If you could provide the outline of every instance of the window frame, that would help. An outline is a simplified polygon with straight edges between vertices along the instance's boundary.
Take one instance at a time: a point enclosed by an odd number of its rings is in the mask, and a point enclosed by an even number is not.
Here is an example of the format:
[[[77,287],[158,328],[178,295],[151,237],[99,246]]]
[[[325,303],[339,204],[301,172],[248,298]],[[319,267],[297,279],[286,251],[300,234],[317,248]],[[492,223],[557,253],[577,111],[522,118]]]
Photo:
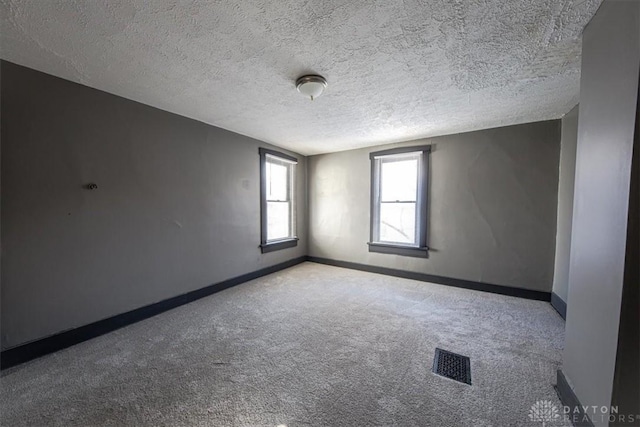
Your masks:
[[[394,148],[370,153],[371,168],[370,193],[370,239],[368,245],[370,252],[427,258],[429,249],[427,244],[428,230],[428,207],[429,165],[431,145],[420,145]],[[416,205],[416,235],[418,242],[414,245],[376,240],[376,230],[379,225],[381,199],[380,171],[376,166],[377,159],[384,157],[404,154],[413,152],[421,152],[418,170]]]
[[[286,162],[291,163],[294,168],[299,163],[297,158],[278,151],[260,147],[259,149],[260,161],[260,208],[261,230],[261,253],[267,253],[297,246],[298,240],[296,227],[297,223],[296,184],[295,173],[295,169],[289,175],[288,180],[288,196],[291,204],[289,221],[290,233],[292,236],[280,239],[268,240],[267,193],[267,182],[266,178],[267,166],[267,155],[276,157]]]

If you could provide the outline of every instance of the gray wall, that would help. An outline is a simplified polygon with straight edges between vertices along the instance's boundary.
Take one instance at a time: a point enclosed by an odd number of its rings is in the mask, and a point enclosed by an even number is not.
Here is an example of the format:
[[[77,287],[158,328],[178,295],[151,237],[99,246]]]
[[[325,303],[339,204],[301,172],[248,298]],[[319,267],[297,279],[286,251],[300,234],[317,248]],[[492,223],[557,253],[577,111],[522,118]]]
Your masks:
[[[574,193],[578,116],[579,107],[576,106],[562,118],[560,160],[558,194],[557,225],[555,257],[553,283],[553,292],[565,302],[567,301],[571,235]]]
[[[5,62],[2,66],[2,278],[2,348],[8,348],[174,296],[306,254],[306,159],[300,155],[298,189],[298,233],[301,238],[298,247],[266,254],[260,254],[259,171],[258,146],[268,146],[259,141]],[[82,186],[94,181],[99,189],[90,192]]]
[[[620,318],[620,322],[613,389],[612,405],[618,406],[620,414],[640,414],[640,266],[640,94],[639,92],[636,114],[636,119],[630,190],[624,280]],[[617,425],[631,425],[634,423],[628,422]],[[634,424],[640,423],[637,419]]]
[[[434,138],[399,144],[313,156],[309,157],[309,255],[319,257],[509,286],[546,291],[551,291],[553,275],[560,140],[560,121],[549,121]],[[397,146],[432,144],[428,246],[432,248],[428,259],[415,258],[368,252],[370,197],[370,152]]]
[[[582,69],[574,205],[570,262],[568,303],[563,370],[582,405],[609,405],[611,401],[618,334],[625,256],[630,177],[640,62],[640,2],[605,0],[583,33]],[[608,425],[606,420],[594,419],[595,425]]]

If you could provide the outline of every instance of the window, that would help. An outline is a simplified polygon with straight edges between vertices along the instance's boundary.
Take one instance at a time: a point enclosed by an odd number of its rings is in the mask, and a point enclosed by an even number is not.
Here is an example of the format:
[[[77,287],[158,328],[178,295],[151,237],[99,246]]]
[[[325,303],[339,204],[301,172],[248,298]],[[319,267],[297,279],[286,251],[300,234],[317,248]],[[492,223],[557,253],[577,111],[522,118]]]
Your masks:
[[[406,147],[383,151],[370,154],[372,171],[371,196],[371,239],[368,251],[411,256],[426,257],[428,252],[426,241],[427,233],[427,186],[430,145],[419,147]]]
[[[261,246],[262,253],[297,246],[295,204],[295,171],[297,162],[296,158],[276,151],[260,148],[261,198]]]

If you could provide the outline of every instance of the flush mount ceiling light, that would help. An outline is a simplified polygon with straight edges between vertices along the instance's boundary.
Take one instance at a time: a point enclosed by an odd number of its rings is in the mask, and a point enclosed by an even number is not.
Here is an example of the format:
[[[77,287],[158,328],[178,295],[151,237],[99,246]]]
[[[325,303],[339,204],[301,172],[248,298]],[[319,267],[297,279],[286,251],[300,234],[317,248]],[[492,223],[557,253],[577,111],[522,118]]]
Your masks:
[[[296,83],[296,87],[299,92],[305,96],[310,98],[312,101],[321,95],[327,86],[326,78],[318,75],[306,75],[297,79]]]

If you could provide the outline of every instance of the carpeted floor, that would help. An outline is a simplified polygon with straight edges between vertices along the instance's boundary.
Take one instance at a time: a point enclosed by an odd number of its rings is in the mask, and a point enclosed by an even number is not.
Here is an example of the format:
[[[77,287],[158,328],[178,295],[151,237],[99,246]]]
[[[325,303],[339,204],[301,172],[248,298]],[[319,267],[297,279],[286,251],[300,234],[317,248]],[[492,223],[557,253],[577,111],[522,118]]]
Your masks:
[[[382,426],[541,426],[528,418],[529,410],[538,399],[560,404],[553,387],[564,339],[564,322],[548,303],[454,288],[309,263],[304,264],[244,284],[54,354],[4,371],[1,378],[0,419],[2,426],[82,426],[99,425],[122,426]],[[471,357],[472,386],[435,375],[430,371],[436,346]]]

